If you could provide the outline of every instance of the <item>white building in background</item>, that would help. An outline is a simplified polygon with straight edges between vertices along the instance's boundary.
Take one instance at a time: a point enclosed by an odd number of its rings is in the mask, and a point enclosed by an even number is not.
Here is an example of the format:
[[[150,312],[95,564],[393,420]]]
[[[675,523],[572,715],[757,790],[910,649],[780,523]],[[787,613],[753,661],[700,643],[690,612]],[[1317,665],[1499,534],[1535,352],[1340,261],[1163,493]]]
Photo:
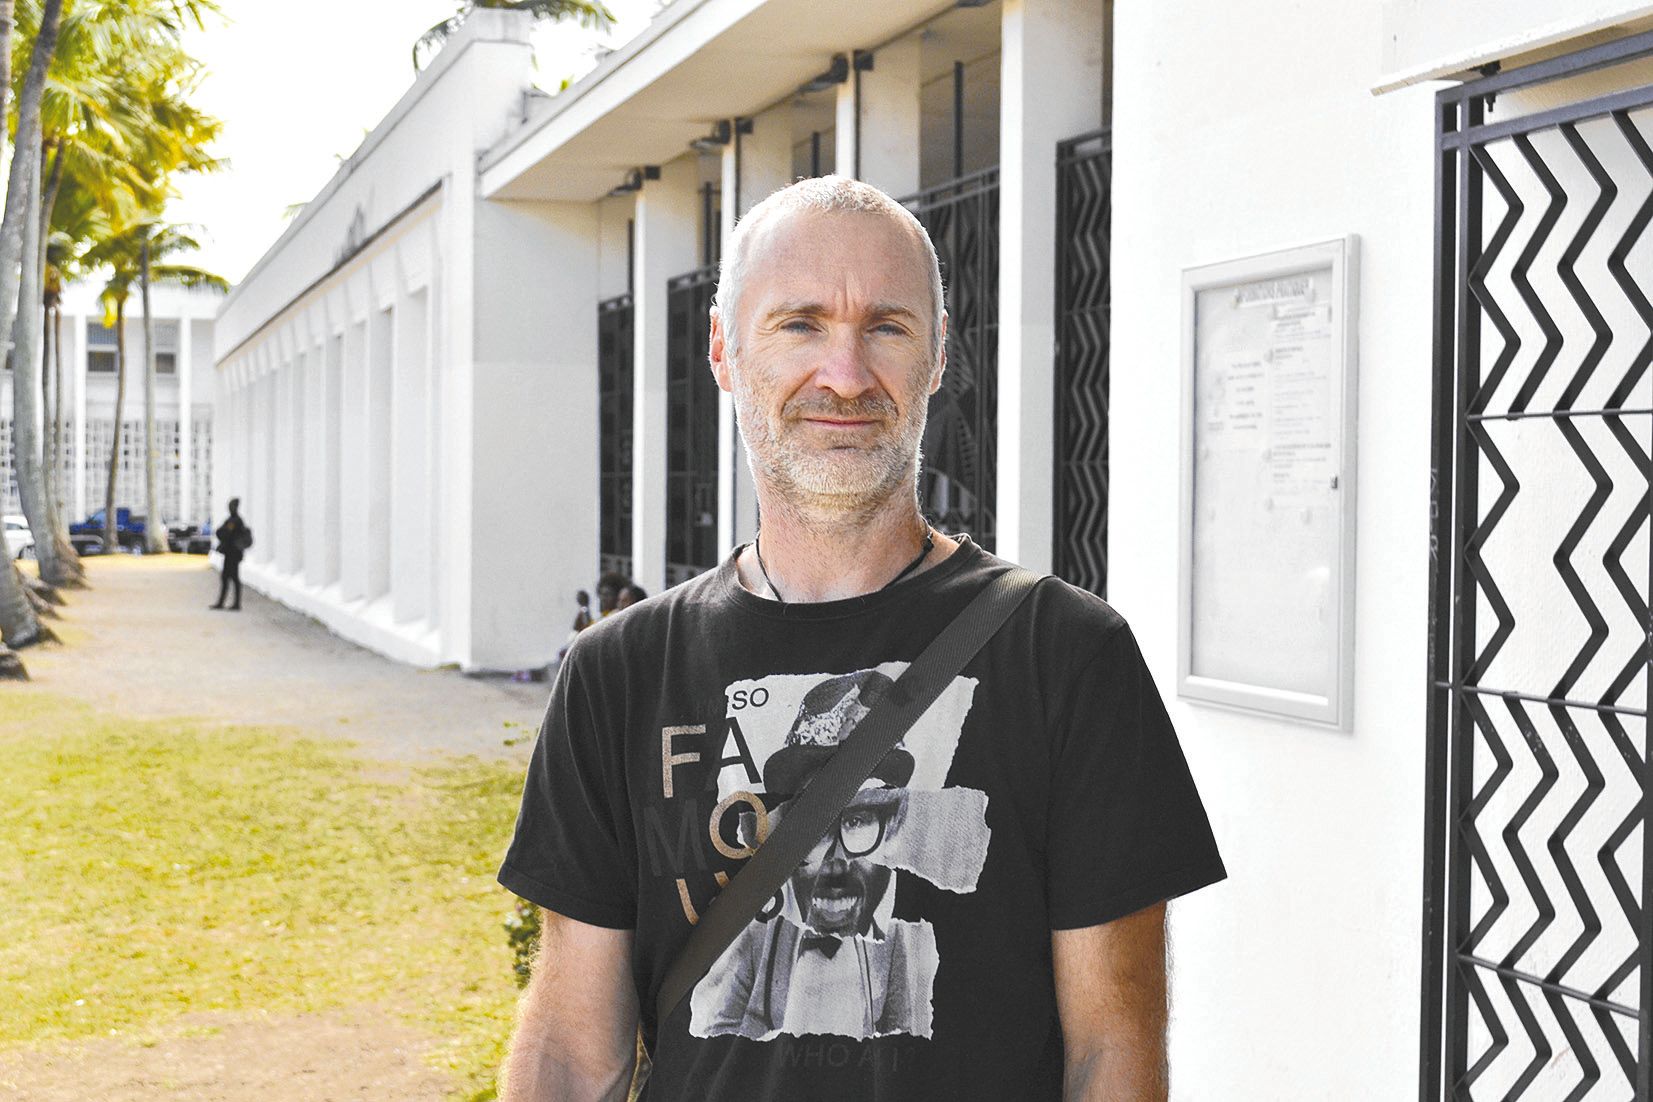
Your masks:
[[[953,345],[925,444],[924,503],[942,525],[1104,594],[1134,625],[1205,794],[1233,879],[1173,907],[1175,1097],[1190,1099],[1556,1098],[1646,1096],[1653,1063],[1653,934],[1645,920],[1653,853],[1645,844],[1649,431],[1653,334],[1653,6],[1635,3],[1218,2],[681,0],[558,97],[531,92],[526,23],[479,10],[225,304],[217,329],[218,496],[238,491],[260,537],[243,577],[350,636],[410,662],[506,670],[545,663],[599,568],[623,567],[651,592],[708,566],[754,529],[753,506],[731,410],[704,370],[706,313],[719,251],[739,213],[796,176],[838,170],[903,196],[929,225],[946,265]],[[1337,258],[1276,277],[1267,260],[1307,244]]]
[[[151,291],[157,359],[156,429],[160,462],[160,505],[165,523],[202,523],[224,508],[215,500],[212,474],[214,393],[213,320],[224,296],[215,292],[156,286]],[[103,507],[114,434],[116,392],[120,368],[116,329],[105,325],[99,283],[89,282],[68,286],[62,294],[61,367],[63,380],[62,483],[67,522],[75,522]],[[116,504],[139,516],[148,513],[145,497],[143,358],[143,312],[135,290],[127,305],[125,324],[126,388],[122,406],[121,450],[116,480]],[[0,502],[5,513],[20,513],[12,449],[13,372],[0,369],[0,471],[4,471]]]

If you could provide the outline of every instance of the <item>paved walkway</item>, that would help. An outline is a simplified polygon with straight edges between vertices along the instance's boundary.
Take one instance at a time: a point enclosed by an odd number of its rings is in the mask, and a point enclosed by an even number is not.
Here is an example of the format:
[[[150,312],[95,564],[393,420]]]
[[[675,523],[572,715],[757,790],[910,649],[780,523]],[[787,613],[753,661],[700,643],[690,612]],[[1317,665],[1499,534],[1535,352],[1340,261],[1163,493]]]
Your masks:
[[[219,584],[203,556],[174,555],[151,557],[116,555],[86,559],[92,589],[65,593],[70,604],[55,627],[68,645],[27,648],[23,653],[35,690],[73,697],[128,714],[157,717],[190,716],[240,723],[290,725],[311,734],[353,739],[366,753],[400,761],[416,761],[447,753],[525,759],[548,697],[549,683],[515,683],[504,677],[472,678],[450,669],[421,671],[396,663],[337,637],[319,623],[247,589],[241,613],[208,610]]]

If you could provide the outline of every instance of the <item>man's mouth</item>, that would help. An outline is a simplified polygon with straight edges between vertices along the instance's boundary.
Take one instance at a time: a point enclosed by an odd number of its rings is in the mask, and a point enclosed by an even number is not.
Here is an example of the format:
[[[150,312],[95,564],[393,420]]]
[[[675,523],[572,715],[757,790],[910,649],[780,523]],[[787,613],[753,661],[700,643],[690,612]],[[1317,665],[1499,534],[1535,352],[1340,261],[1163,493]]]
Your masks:
[[[864,894],[855,885],[839,883],[835,884],[817,885],[812,895],[810,921],[818,929],[833,929],[845,926],[853,921],[864,901]]]

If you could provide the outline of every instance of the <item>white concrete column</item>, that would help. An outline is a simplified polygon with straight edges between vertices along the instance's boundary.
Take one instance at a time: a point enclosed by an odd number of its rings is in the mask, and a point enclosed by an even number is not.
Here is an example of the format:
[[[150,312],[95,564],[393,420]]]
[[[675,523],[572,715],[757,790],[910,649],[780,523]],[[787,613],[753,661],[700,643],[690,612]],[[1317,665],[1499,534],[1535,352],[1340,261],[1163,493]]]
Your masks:
[[[718,400],[718,451],[719,459],[717,540],[721,555],[735,544],[736,515],[738,496],[739,446],[732,395],[720,390]],[[735,134],[724,148],[721,163],[720,255],[728,256],[733,231],[738,215],[737,206],[740,200],[740,165],[744,135]]]
[[[391,480],[391,589],[394,618],[399,622],[415,622],[428,616],[431,560],[431,506],[429,398],[429,288],[422,287],[403,296],[398,305],[391,434],[394,463]]]
[[[854,178],[859,178],[856,159],[859,136],[857,119],[860,109],[860,98],[857,94],[857,83],[853,70],[848,79],[836,86],[835,116],[834,171],[838,175]]]
[[[291,359],[284,358],[272,372],[269,380],[273,422],[270,439],[271,469],[270,522],[267,527],[274,545],[276,570],[285,573],[292,570],[295,533],[291,522],[293,502],[292,467],[296,457],[290,442],[292,433],[291,382],[293,367]]]
[[[574,616],[576,590],[593,588],[599,551],[598,272],[602,250],[598,204],[585,202],[478,203],[476,211],[476,248],[490,263],[477,265],[474,290],[475,316],[472,573],[470,578],[471,668],[514,670],[542,666],[553,658]]]
[[[341,428],[340,459],[337,472],[340,501],[340,598],[346,601],[359,600],[367,595],[370,532],[369,523],[369,442],[372,437],[368,399],[369,389],[368,320],[353,318],[349,320],[345,335],[340,407]]]
[[[665,589],[667,459],[665,445],[667,430],[667,351],[668,331],[667,280],[696,266],[699,258],[698,235],[700,209],[697,156],[690,154],[662,166],[659,179],[647,182],[637,197],[635,224],[634,357],[633,576],[651,595]]]
[[[997,554],[1038,571],[1050,570],[1053,552],[1054,280],[1055,250],[1055,149],[1058,141],[1100,125],[1105,48],[1102,4],[1092,0],[1005,0],[1002,17],[1000,201],[1000,255]]]
[[[303,472],[301,513],[304,529],[303,579],[305,584],[318,587],[325,584],[327,551],[326,526],[327,483],[337,478],[326,462],[326,366],[324,360],[326,348],[324,331],[312,345],[305,361],[303,426],[300,434],[307,457]]]
[[[741,137],[739,214],[743,215],[770,194],[792,182],[792,109],[789,101],[761,113],[752,119],[752,132]]]
[[[78,520],[88,516],[87,458],[87,334],[88,316],[74,315],[67,319],[66,329],[73,333],[70,373],[75,382],[71,435],[73,452],[76,457],[72,487],[72,518]]]
[[[912,194],[920,189],[921,115],[921,41],[916,33],[881,47],[874,55],[872,68],[860,72],[860,178],[896,197]]]
[[[739,197],[734,197],[726,184],[725,220],[734,214],[738,199],[739,214],[743,216],[762,200],[791,182],[792,156],[792,107],[788,101],[751,119],[751,132],[739,137]],[[720,446],[727,462],[723,481],[729,485],[730,505],[724,505],[720,483],[720,543],[726,548],[751,540],[757,529],[757,497],[734,415],[732,401],[725,395],[720,406]],[[723,439],[722,405],[729,407],[729,439]]]
[[[193,395],[193,364],[191,358],[191,319],[181,315],[177,320],[179,336],[175,351],[178,405],[179,460],[178,479],[179,489],[177,521],[194,525],[200,523],[193,498],[193,452],[194,432]]]
[[[288,536],[285,569],[299,581],[303,576],[306,554],[306,470],[312,462],[306,438],[308,379],[311,357],[307,347],[297,351],[287,367],[287,396],[286,409],[289,421],[282,439],[282,447],[290,453],[285,477],[288,497],[282,516],[282,522]]]
[[[320,532],[323,547],[321,584],[331,585],[340,581],[341,543],[342,429],[343,419],[342,377],[344,336],[342,331],[333,328],[326,336],[326,353],[324,363],[324,383],[321,389],[320,416],[323,426],[322,473],[323,522]]]
[[[392,408],[395,329],[394,308],[378,309],[376,302],[369,325],[368,348],[369,384],[367,400],[366,442],[368,455],[366,478],[366,597],[371,600],[385,596],[390,586],[392,467]]]

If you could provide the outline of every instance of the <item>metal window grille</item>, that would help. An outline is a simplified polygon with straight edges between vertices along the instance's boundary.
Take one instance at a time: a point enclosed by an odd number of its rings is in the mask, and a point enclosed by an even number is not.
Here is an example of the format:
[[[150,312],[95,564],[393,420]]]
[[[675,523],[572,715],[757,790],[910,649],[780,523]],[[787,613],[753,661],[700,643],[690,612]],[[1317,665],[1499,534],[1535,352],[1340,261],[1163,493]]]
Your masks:
[[[1653,398],[1653,85],[1579,102],[1573,78],[1653,55],[1653,35],[1642,35],[1473,81],[1440,93],[1437,103],[1436,259],[1423,974],[1420,1097],[1424,1099],[1650,1099],[1650,852],[1646,842],[1650,552],[1650,420]]]
[[[210,522],[213,508],[212,457],[213,424],[211,415],[198,413],[191,420],[192,503],[193,517],[178,517],[185,521],[205,520]]]
[[[606,300],[598,304],[599,358],[599,473],[600,573],[612,571],[632,576],[632,552],[634,317],[632,297],[628,294]]]
[[[3,496],[0,496],[0,512],[14,515],[21,512],[20,496],[17,482],[12,435],[12,417],[0,417],[0,478],[3,478]]]
[[[718,390],[708,366],[709,312],[716,286],[717,268],[704,267],[668,280],[667,415],[667,585],[675,585],[717,565]]]
[[[968,531],[982,547],[992,551],[995,541],[999,220],[999,180],[997,167],[959,177],[900,200],[923,222],[936,246],[946,293],[948,315],[947,368],[942,387],[929,401],[919,492],[925,513],[938,528],[950,532]]]
[[[1054,486],[1054,572],[1068,581],[1104,597],[1106,593],[1108,497],[1108,443],[1111,169],[1111,134],[1106,128],[1063,141],[1057,147],[1057,167]]]

